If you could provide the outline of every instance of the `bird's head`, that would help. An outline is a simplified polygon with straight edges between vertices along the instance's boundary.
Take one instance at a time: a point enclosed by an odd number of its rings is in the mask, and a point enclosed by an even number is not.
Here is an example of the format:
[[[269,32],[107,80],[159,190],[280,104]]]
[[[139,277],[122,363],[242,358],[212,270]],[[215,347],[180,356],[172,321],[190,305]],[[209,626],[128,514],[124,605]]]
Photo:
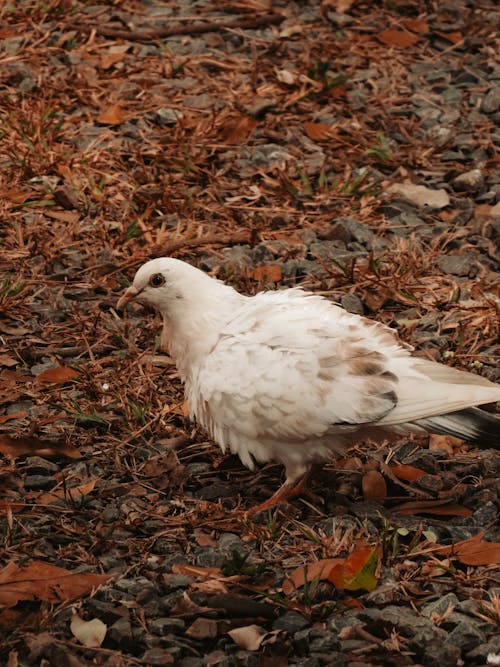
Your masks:
[[[118,301],[117,308],[121,310],[131,301],[148,304],[157,309],[161,314],[166,315],[172,308],[172,304],[187,298],[191,294],[199,289],[196,283],[215,282],[211,278],[198,269],[180,260],[166,257],[149,260],[139,268],[132,283]]]
[[[193,316],[199,319],[203,317],[217,318],[228,310],[232,310],[235,300],[245,299],[231,287],[212,277],[190,264],[174,258],[164,257],[148,261],[139,268],[132,283],[118,301],[117,308],[121,310],[131,301],[152,305],[166,320],[175,321]]]

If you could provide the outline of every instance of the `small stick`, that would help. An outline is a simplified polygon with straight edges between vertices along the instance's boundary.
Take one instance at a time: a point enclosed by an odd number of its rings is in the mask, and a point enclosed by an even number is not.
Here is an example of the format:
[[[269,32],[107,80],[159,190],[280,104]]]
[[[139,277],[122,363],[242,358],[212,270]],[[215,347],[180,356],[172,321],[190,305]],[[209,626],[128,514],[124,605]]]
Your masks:
[[[229,29],[253,29],[281,23],[285,17],[276,13],[271,13],[266,15],[240,19],[221,23],[214,21],[200,22],[189,25],[181,25],[173,27],[164,27],[153,30],[144,31],[140,30],[126,30],[111,28],[104,26],[94,26],[93,29],[100,35],[107,37],[137,41],[149,41],[161,38],[178,35],[190,35]],[[86,26],[78,24],[74,27],[81,31],[89,30]]]

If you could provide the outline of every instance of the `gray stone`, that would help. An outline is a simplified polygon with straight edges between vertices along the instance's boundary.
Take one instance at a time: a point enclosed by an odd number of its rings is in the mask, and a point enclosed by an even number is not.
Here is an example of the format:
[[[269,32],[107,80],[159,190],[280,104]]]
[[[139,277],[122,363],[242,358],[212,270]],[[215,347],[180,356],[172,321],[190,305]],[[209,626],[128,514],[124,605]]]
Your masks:
[[[146,665],[156,666],[157,665],[162,667],[169,665],[173,665],[175,661],[174,657],[169,649],[165,649],[160,647],[153,647],[144,652],[144,653],[140,662]]]
[[[484,186],[484,176],[481,170],[476,168],[461,174],[453,179],[453,184],[456,190],[467,191],[477,191]]]
[[[486,659],[488,655],[500,655],[500,634],[496,634],[496,635],[492,637],[486,642],[482,643],[468,651],[466,655],[468,659],[474,659],[481,658]]]
[[[490,114],[496,112],[500,110],[500,86],[496,86],[490,89],[483,99],[480,108],[483,113]]]
[[[113,625],[108,628],[107,634],[107,638],[115,643],[120,646],[127,643],[131,640],[132,636],[132,629],[130,621],[128,617],[122,617],[117,620]]]
[[[224,557],[217,550],[212,547],[202,547],[197,550],[195,558],[195,562],[197,566],[204,567],[221,567],[224,561]]]
[[[102,512],[102,518],[105,523],[111,523],[117,520],[120,516],[120,512],[118,508],[114,505],[106,505]]]
[[[450,606],[454,609],[458,607],[459,603],[458,599],[454,593],[449,593],[443,597],[422,606],[421,611],[422,615],[426,616],[430,618],[434,613],[440,616],[444,614]]]
[[[360,315],[364,315],[364,307],[362,302],[360,298],[356,295],[351,293],[342,296],[341,300],[341,304],[348,312]]]
[[[295,611],[288,611],[273,622],[273,630],[284,630],[292,634],[303,629],[309,625],[309,621],[301,614]]]
[[[186,623],[182,619],[166,617],[160,617],[150,621],[148,625],[151,632],[156,635],[163,636],[169,633],[177,634],[184,630]]]
[[[59,471],[59,467],[56,463],[47,460],[38,456],[31,456],[26,459],[26,472],[32,475],[45,475],[45,476],[53,474]]]
[[[37,474],[33,475],[27,475],[24,482],[25,489],[41,489],[43,490],[52,488],[56,482],[55,478],[51,476],[42,474]]]
[[[225,556],[231,556],[235,551],[240,554],[244,554],[246,550],[239,536],[231,533],[223,533],[220,537],[218,543],[218,551]]]
[[[173,126],[181,119],[185,116],[183,113],[176,109],[165,108],[161,108],[156,110],[156,115],[162,125]]]
[[[114,585],[119,590],[124,591],[134,596],[138,596],[139,595],[144,596],[145,593],[155,593],[158,587],[150,580],[142,576],[138,576],[137,578],[133,579],[122,578],[117,580]],[[144,597],[142,597],[143,601]]]
[[[214,102],[213,98],[206,94],[202,93],[202,94],[186,96],[183,101],[184,105],[190,108],[201,109],[206,109],[212,106]]]
[[[457,646],[464,651],[468,651],[481,644],[486,641],[486,637],[475,622],[469,619],[469,620],[460,622],[447,637],[446,643],[452,646]]]
[[[459,276],[468,276],[472,268],[472,256],[468,253],[464,253],[460,255],[442,255],[437,260],[437,264],[444,273]]]

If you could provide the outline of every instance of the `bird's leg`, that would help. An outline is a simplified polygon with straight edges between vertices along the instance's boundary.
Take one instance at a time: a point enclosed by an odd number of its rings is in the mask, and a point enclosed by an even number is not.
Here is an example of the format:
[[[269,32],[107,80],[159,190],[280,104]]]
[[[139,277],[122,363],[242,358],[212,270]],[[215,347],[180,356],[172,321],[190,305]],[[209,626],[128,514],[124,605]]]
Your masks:
[[[301,494],[306,487],[310,471],[308,470],[298,477],[294,476],[290,481],[289,477],[282,486],[267,500],[260,504],[249,509],[247,514],[252,515],[263,510],[270,508],[285,502],[294,497]]]

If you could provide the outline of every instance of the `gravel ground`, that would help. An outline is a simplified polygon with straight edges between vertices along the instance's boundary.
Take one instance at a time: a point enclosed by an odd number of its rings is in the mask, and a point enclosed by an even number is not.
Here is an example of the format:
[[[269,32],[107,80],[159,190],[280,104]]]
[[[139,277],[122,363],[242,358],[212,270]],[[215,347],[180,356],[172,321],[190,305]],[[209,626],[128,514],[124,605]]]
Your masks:
[[[135,305],[123,320],[115,313],[116,300],[138,265],[151,256],[174,253],[247,292],[298,284],[325,295],[351,311],[384,321],[425,356],[500,380],[498,331],[500,200],[498,164],[500,92],[497,31],[500,15],[495,2],[307,2],[233,2],[222,10],[211,2],[120,2],[104,4],[50,1],[0,9],[6,27],[0,30],[1,203],[0,310],[0,473],[3,485],[1,566],[42,561],[74,573],[110,575],[106,584],[84,594],[24,597],[0,610],[0,655],[8,666],[175,665],[181,667],[456,666],[498,664],[500,607],[498,499],[499,456],[442,438],[392,442],[377,450],[360,443],[348,457],[314,472],[310,495],[250,519],[244,511],[266,498],[282,482],[282,469],[272,464],[250,473],[187,422],[177,373],[158,345],[159,320]],[[326,558],[344,558],[361,543],[379,550],[375,589],[346,591],[321,576],[298,588],[286,583],[297,569]],[[234,22],[272,11],[280,17],[256,28],[238,27],[157,38],[143,32],[180,25],[175,16]],[[87,649],[70,622],[75,615],[105,624],[105,637]],[[438,549],[481,535],[480,560]],[[76,375],[42,380],[41,372],[57,367],[74,368]],[[418,478],[406,479],[388,469],[389,462],[419,470]],[[387,487],[375,500],[365,484],[374,473]],[[0,589],[12,585],[0,572]]]

